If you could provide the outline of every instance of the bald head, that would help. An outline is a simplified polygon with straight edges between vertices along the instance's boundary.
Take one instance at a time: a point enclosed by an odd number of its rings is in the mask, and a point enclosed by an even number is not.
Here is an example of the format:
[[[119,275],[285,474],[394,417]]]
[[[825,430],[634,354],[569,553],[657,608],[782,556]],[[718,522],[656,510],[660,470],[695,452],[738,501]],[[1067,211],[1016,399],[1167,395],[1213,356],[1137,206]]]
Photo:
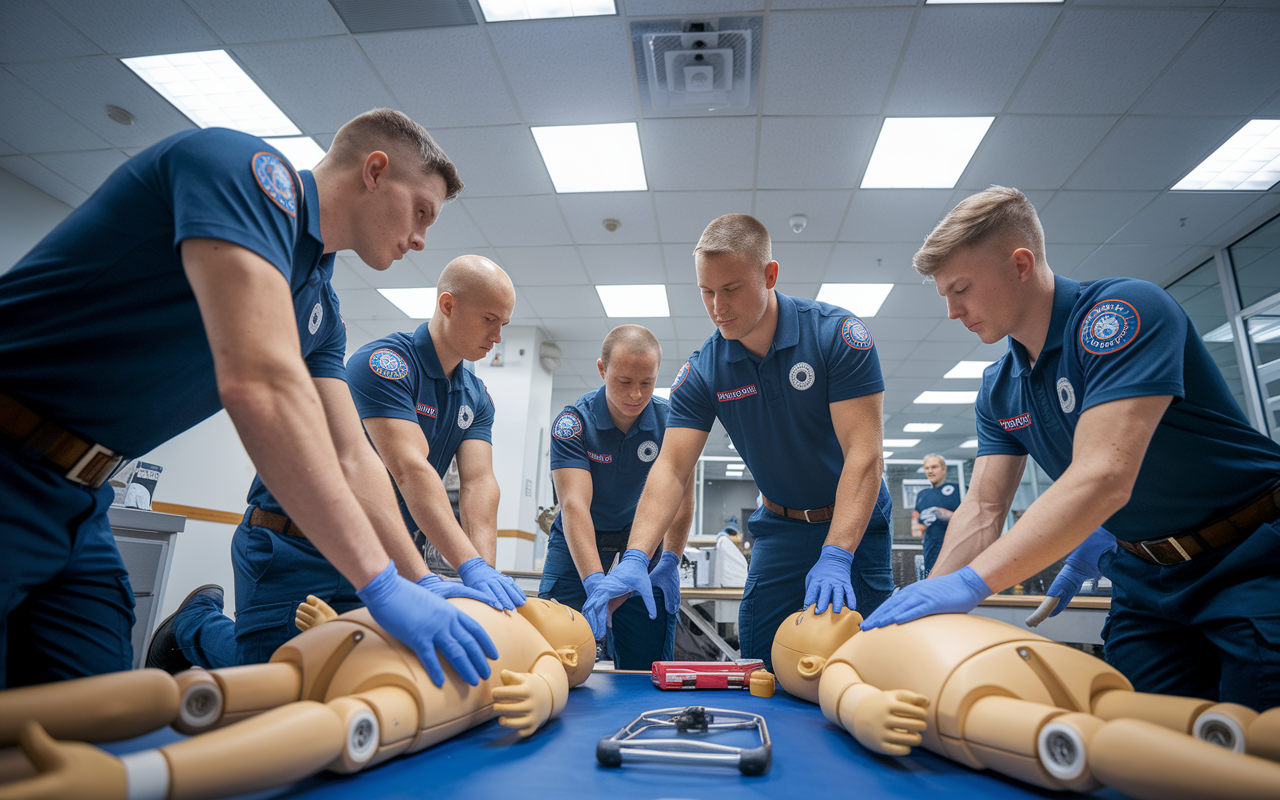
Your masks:
[[[617,353],[630,353],[653,356],[656,363],[660,364],[662,355],[660,343],[650,330],[640,325],[629,324],[616,327],[607,335],[602,344],[600,360],[603,368],[607,368],[613,355]]]
[[[514,288],[508,275],[497,265],[487,258],[476,255],[465,255],[454,259],[444,269],[437,283],[437,295],[448,293],[458,302],[484,301],[507,301],[514,306]]]

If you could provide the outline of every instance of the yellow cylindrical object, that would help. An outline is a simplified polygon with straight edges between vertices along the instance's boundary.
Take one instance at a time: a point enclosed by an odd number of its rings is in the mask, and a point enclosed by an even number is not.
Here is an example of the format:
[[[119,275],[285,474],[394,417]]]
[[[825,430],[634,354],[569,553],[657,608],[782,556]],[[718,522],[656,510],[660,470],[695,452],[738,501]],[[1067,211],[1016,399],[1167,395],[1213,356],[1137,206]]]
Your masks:
[[[773,696],[775,691],[776,681],[774,675],[766,670],[761,669],[752,672],[749,679],[749,690],[751,695],[755,696],[768,698]]]

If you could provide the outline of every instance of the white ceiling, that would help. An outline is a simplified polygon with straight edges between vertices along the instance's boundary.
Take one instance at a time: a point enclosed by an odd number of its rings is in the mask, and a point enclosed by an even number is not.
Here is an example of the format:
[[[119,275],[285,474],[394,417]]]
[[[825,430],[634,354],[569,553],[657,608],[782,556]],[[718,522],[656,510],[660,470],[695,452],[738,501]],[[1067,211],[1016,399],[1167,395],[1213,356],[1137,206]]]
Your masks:
[[[971,407],[917,407],[911,402],[921,390],[977,388],[978,381],[941,379],[956,360],[998,358],[1003,346],[984,346],[945,315],[944,305],[910,268],[911,255],[934,223],[962,197],[995,182],[1024,189],[1043,214],[1053,269],[1080,280],[1124,274],[1165,285],[1280,209],[1280,192],[1169,194],[1168,188],[1250,118],[1280,116],[1280,3],[1270,0],[1069,0],[1061,5],[925,7],[923,0],[618,0],[618,17],[502,23],[352,35],[327,0],[0,0],[0,167],[72,206],[80,204],[129,155],[190,123],[117,61],[120,57],[224,46],[304,132],[325,146],[346,119],[377,104],[401,108],[427,126],[458,165],[467,188],[428,233],[428,249],[379,274],[344,253],[334,273],[353,349],[368,340],[416,325],[376,292],[379,287],[432,285],[445,263],[462,252],[478,252],[506,267],[518,290],[515,324],[541,326],[566,352],[554,385],[557,406],[599,384],[593,361],[600,339],[612,325],[633,321],[652,327],[664,345],[663,383],[712,330],[697,296],[690,253],[701,230],[714,216],[733,211],[754,213],[773,231],[783,291],[813,297],[822,281],[895,283],[880,313],[869,320],[886,378],[886,437],[901,437],[905,422],[942,421],[943,429],[894,457],[917,457],[931,451],[969,457],[955,446],[975,434]],[[764,15],[758,115],[645,120],[635,80],[629,23],[634,18],[713,17],[740,13]],[[996,115],[995,121],[955,190],[858,190],[884,116]],[[530,125],[638,121],[649,192],[556,195],[529,132]],[[657,320],[606,320],[592,283],[666,282],[673,316]],[[129,109],[138,124],[125,128],[106,118],[107,103]],[[800,212],[810,219],[803,233],[792,234],[786,220]],[[623,224],[611,234],[600,223],[611,216]]]

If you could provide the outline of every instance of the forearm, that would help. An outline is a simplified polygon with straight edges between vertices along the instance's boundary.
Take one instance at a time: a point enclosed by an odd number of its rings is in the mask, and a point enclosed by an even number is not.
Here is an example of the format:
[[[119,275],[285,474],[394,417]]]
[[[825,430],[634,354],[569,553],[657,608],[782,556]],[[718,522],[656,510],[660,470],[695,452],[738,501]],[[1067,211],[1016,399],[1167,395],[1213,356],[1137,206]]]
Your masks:
[[[590,515],[589,505],[567,499],[562,506],[562,523],[566,542],[579,577],[584,579],[589,575],[604,569],[600,559],[596,541],[594,525]]]
[[[442,482],[437,473],[428,466],[400,469],[401,473],[396,479],[413,519],[426,537],[455,569],[467,561],[480,555],[459,524],[453,513],[452,506]]]
[[[397,571],[405,578],[415,582],[430,572],[418,550],[400,512],[390,479],[383,464],[371,447],[366,445],[363,452],[354,453],[340,460],[348,483],[369,519],[380,542],[397,566]]]
[[[877,502],[880,488],[883,464],[880,452],[860,452],[852,447],[846,454],[845,462],[837,488],[833,517],[825,544],[838,546],[853,552],[861,541]]]
[[[650,472],[637,508],[628,541],[628,549],[638,549],[651,556],[662,543],[680,509],[687,479],[675,473],[668,465],[664,465],[660,457]]]
[[[500,496],[500,490],[495,478],[491,474],[485,478],[474,478],[463,482],[459,492],[459,507],[462,528],[476,551],[491,567],[496,565],[497,512]]]
[[[966,500],[955,512],[948,526],[942,547],[931,575],[940,576],[954,572],[971,563],[973,559],[989,547],[999,538],[1009,511],[1009,505],[1001,502],[984,503]]]
[[[674,552],[678,556],[683,555],[692,528],[694,510],[693,493],[693,478],[691,474],[686,483],[686,495],[663,539],[663,550]]]

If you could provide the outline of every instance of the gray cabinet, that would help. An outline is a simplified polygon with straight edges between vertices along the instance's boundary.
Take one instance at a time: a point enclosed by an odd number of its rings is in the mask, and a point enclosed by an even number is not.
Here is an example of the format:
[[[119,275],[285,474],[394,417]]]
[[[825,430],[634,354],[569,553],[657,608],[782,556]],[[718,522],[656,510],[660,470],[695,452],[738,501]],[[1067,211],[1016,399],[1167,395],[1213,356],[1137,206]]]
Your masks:
[[[109,510],[109,518],[116,544],[128,572],[136,603],[135,610],[136,620],[132,632],[134,658],[133,668],[141,668],[145,663],[147,643],[158,622],[158,617],[163,600],[172,557],[173,538],[185,529],[186,516],[112,506]]]

